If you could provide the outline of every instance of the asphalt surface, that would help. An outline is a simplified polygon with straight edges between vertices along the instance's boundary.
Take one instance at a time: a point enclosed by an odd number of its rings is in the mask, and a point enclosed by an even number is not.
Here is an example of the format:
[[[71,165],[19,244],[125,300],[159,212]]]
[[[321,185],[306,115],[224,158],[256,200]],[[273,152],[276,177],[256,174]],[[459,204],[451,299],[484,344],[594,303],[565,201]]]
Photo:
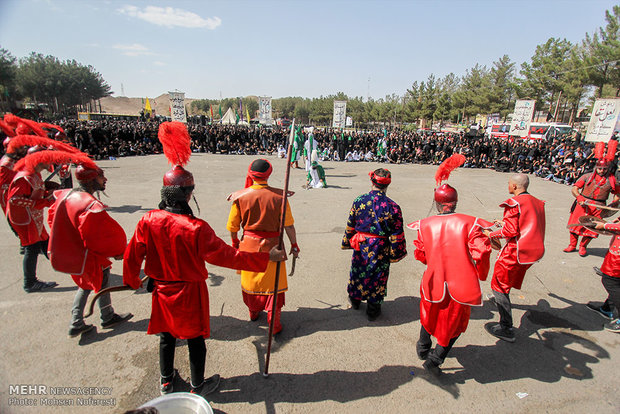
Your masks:
[[[484,325],[499,318],[491,302],[473,310],[468,330],[458,340],[445,363],[440,380],[427,375],[414,352],[419,332],[419,286],[424,266],[413,258],[414,231],[406,230],[409,256],[392,266],[382,317],[372,323],[366,319],[364,303],[359,311],[349,309],[346,292],[351,252],[339,249],[352,199],[371,188],[367,173],[378,167],[390,168],[394,177],[387,194],[402,207],[405,223],[430,215],[435,166],[324,162],[329,189],[304,190],[305,171],[292,170],[291,189],[297,193],[290,199],[301,252],[282,314],[283,332],[274,340],[269,379],[262,378],[268,325],[264,313],[257,322],[251,322],[241,296],[239,277],[234,270],[208,265],[212,333],[207,342],[206,376],[219,373],[223,379],[221,390],[208,398],[215,411],[230,413],[408,412],[584,412],[615,413],[620,411],[616,362],[620,357],[620,336],[602,329],[605,319],[584,307],[588,301],[603,301],[607,295],[591,267],[601,265],[610,238],[603,236],[591,243],[587,258],[561,252],[568,242],[566,223],[572,198],[569,187],[532,177],[530,193],[547,201],[547,254],[527,272],[522,290],[512,292],[517,341],[512,344],[495,339],[484,330]],[[159,396],[158,337],[146,335],[150,310],[150,295],[141,290],[114,293],[112,299],[116,312],[133,312],[132,320],[109,330],[101,329],[97,311],[89,320],[97,329],[73,340],[67,337],[71,306],[76,288],[69,276],[55,272],[43,256],[39,257],[38,278],[57,281],[59,286],[47,292],[26,294],[22,289],[22,257],[18,253],[18,241],[6,224],[0,224],[0,333],[0,413],[79,413],[124,412]],[[162,176],[169,168],[163,155],[100,161],[108,179],[106,204],[130,238],[140,216],[158,205]],[[243,186],[246,170],[253,157],[194,154],[188,167],[197,182],[195,194],[201,210],[194,212],[209,223],[221,238],[230,241],[225,226],[230,206],[225,196]],[[448,182],[460,191],[457,211],[491,220],[503,216],[498,204],[507,198],[508,175],[488,170],[458,169]],[[189,378],[187,346],[179,343],[175,363],[183,378]],[[285,160],[270,156],[275,169],[269,184],[283,187]],[[121,284],[122,262],[114,262],[111,275],[115,284]],[[490,292],[490,281],[482,282],[483,295]]]

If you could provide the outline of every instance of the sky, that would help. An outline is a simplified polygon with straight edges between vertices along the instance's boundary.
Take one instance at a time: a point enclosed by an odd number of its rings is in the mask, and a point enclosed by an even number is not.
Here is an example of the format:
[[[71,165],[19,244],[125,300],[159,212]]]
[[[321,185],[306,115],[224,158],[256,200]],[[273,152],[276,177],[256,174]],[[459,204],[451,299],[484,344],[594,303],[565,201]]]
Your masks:
[[[554,37],[578,43],[605,24],[605,10],[611,10],[616,2],[606,0],[472,1],[444,0],[357,1],[319,0],[244,1],[30,0],[0,0],[0,45],[18,59],[36,52],[93,66],[111,87],[114,96],[153,97],[175,90],[185,92],[187,98],[214,99],[253,95],[279,97],[298,96],[311,98],[343,92],[349,96],[378,99],[392,94],[403,95],[413,82],[426,80],[431,73],[440,78],[450,73],[462,76],[477,63],[489,67],[505,53],[518,65],[529,60],[539,45]]]

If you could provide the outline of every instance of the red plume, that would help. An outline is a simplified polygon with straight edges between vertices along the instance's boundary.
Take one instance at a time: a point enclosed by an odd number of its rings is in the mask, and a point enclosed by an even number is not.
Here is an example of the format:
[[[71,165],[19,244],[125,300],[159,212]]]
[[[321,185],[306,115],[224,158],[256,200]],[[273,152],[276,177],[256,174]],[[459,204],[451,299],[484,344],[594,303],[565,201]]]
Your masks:
[[[603,142],[597,142],[594,149],[594,157],[597,159],[601,159],[604,157],[605,153],[605,143]]]
[[[49,129],[51,129],[59,131],[64,134],[65,134],[65,132],[63,128],[57,125],[52,124],[43,122],[39,122],[39,125],[44,128]]]
[[[19,123],[21,122],[21,118],[18,117],[10,113],[8,113],[4,115],[4,122],[5,122],[11,126],[12,128],[16,128]]]
[[[438,168],[435,175],[435,179],[438,186],[442,183],[441,182],[448,179],[452,171],[464,164],[467,158],[464,155],[456,153],[451,156],[442,162],[442,163]]]
[[[4,134],[10,137],[15,136],[15,132],[13,128],[5,122],[1,120],[0,121],[0,128]]]
[[[59,150],[72,153],[79,153],[84,154],[76,148],[68,144],[48,138],[34,135],[18,135],[11,139],[7,148],[7,153],[14,153],[16,149],[25,146],[30,146],[30,147],[38,145],[46,147],[52,147]]]
[[[168,160],[173,165],[179,165],[183,166],[188,163],[191,155],[191,140],[185,124],[177,121],[165,122],[160,125],[158,137],[163,147],[164,154]]]
[[[18,171],[24,170],[33,171],[36,166],[40,164],[66,164],[70,163],[83,165],[90,169],[97,169],[97,164],[84,153],[73,153],[62,151],[44,150],[27,155],[16,163],[14,169]]]
[[[609,162],[612,162],[615,158],[618,141],[614,140],[609,140],[607,144],[607,152],[605,156],[605,160]]]
[[[27,119],[16,116],[12,114],[6,114],[4,118],[5,122],[16,127],[21,123],[27,126],[32,131],[37,135],[43,137],[47,137],[47,133],[43,129],[37,122]]]

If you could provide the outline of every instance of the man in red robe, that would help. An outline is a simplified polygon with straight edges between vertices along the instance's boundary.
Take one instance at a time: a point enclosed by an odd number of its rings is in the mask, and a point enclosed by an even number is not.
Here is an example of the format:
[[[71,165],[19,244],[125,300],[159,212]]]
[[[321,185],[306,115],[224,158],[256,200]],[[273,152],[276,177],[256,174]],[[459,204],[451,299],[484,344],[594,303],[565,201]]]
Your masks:
[[[545,218],[544,202],[528,193],[529,179],[526,174],[515,174],[508,180],[508,192],[514,196],[500,204],[504,209],[502,228],[493,232],[488,232],[489,237],[493,239],[506,239],[506,243],[501,250],[495,264],[491,286],[500,317],[499,324],[484,326],[489,333],[505,341],[514,342],[515,338],[509,294],[512,288],[520,289],[526,272],[532,265],[544,256]]]
[[[585,174],[578,179],[573,186],[571,192],[576,199],[573,205],[568,222],[570,238],[569,245],[563,251],[568,253],[576,251],[577,247],[579,236],[583,236],[579,245],[579,255],[583,257],[587,255],[587,247],[591,240],[598,237],[597,233],[585,227],[577,225],[581,216],[590,215],[601,217],[602,210],[592,205],[598,205],[605,206],[610,194],[614,194],[613,200],[610,206],[616,206],[620,198],[620,188],[614,175],[611,171],[609,160],[602,158],[597,161],[596,166],[593,172]]]
[[[270,187],[267,182],[273,168],[269,161],[262,159],[257,159],[250,164],[246,178],[246,188],[232,194],[228,198],[232,203],[226,228],[231,232],[232,245],[243,251],[250,252],[267,251],[277,244],[279,233],[283,190]],[[275,276],[277,263],[271,261],[264,272],[241,270],[241,284],[243,300],[249,310],[250,318],[253,322],[258,319],[261,312],[267,309],[269,324],[274,314],[273,307]],[[285,302],[285,292],[288,288],[286,266],[281,262],[277,291],[277,308],[275,312],[274,335],[282,331],[282,325],[280,321],[281,310]],[[293,218],[290,207],[287,201],[284,228],[291,244],[290,254],[297,258],[299,252]],[[237,233],[243,227],[243,236],[239,241]]]
[[[423,367],[435,376],[442,372],[439,367],[458,338],[466,329],[470,318],[471,306],[482,306],[482,301],[479,280],[485,280],[489,269],[490,241],[483,233],[483,228],[492,227],[492,223],[467,215],[454,213],[458,198],[457,191],[446,183],[435,189],[434,200],[439,214],[409,224],[408,227],[418,231],[418,239],[414,241],[414,258],[427,265],[421,284],[420,318],[421,324],[420,337],[416,345],[416,350],[420,359],[425,360]],[[437,344],[432,351],[431,335],[436,338]]]
[[[205,380],[204,375],[206,351],[204,339],[210,336],[209,313],[209,299],[206,281],[208,273],[204,262],[223,267],[259,272],[265,271],[269,260],[277,261],[286,259],[285,254],[274,247],[270,252],[242,252],[228,245],[218,237],[208,223],[194,216],[189,204],[194,187],[193,175],[179,164],[164,175],[159,209],[148,212],[139,220],[134,234],[127,247],[124,257],[123,282],[136,290],[141,285],[140,270],[145,260],[145,274],[150,277],[149,288],[152,292],[152,312],[147,334],[160,334],[160,390],[163,395],[174,391],[174,381],[178,374],[174,367],[176,339],[187,339],[189,351],[191,375],[191,392],[204,396],[217,390],[221,377],[216,374]]]
[[[608,297],[602,307],[595,307],[590,303],[586,306],[612,321],[604,324],[604,329],[616,333],[620,333],[620,318],[613,318],[614,314],[613,310],[614,306],[620,310],[620,224],[617,219],[612,223],[597,223],[595,227],[599,230],[605,230],[613,233],[613,237],[608,251],[600,269],[601,279],[603,286],[608,293]]]
[[[54,192],[56,200],[48,212],[48,223],[50,227],[49,256],[53,268],[57,271],[70,274],[79,288],[74,299],[72,310],[72,318],[68,335],[73,338],[94,328],[92,324],[85,324],[83,314],[89,295],[93,290],[97,292],[108,287],[111,264],[109,258],[122,259],[126,245],[126,236],[123,229],[106,211],[106,206],[93,196],[94,192],[105,190],[107,180],[102,170],[94,164],[89,166],[79,165],[75,173],[80,186],[73,190],[67,189]],[[101,327],[108,329],[131,318],[131,313],[116,314],[111,304],[110,294],[108,293],[99,297],[99,305],[101,316]]]
[[[23,288],[28,293],[36,292],[57,286],[57,282],[45,282],[37,279],[36,274],[38,255],[43,253],[47,258],[48,234],[44,225],[44,208],[51,206],[53,202],[52,190],[47,188],[41,176],[41,171],[53,168],[50,163],[43,162],[35,164],[26,161],[30,156],[39,159],[35,151],[24,158],[23,169],[16,174],[8,188],[7,201],[7,216],[12,227],[18,235],[21,244],[24,248],[23,266],[24,280]]]

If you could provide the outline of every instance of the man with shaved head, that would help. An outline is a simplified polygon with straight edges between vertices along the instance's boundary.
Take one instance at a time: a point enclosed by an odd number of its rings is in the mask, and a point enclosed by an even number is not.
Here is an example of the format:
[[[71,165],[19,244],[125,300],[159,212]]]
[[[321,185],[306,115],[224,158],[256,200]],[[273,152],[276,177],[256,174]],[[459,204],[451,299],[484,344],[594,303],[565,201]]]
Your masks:
[[[489,333],[503,340],[510,342],[515,341],[509,294],[512,288],[520,289],[526,272],[532,264],[540,260],[544,256],[545,217],[544,202],[536,198],[528,193],[529,179],[526,174],[515,174],[508,180],[508,192],[514,196],[499,205],[504,208],[503,221],[497,223],[502,228],[488,234],[491,239],[506,239],[506,244],[502,247],[495,264],[491,286],[500,317],[500,324],[487,324],[486,328]]]

